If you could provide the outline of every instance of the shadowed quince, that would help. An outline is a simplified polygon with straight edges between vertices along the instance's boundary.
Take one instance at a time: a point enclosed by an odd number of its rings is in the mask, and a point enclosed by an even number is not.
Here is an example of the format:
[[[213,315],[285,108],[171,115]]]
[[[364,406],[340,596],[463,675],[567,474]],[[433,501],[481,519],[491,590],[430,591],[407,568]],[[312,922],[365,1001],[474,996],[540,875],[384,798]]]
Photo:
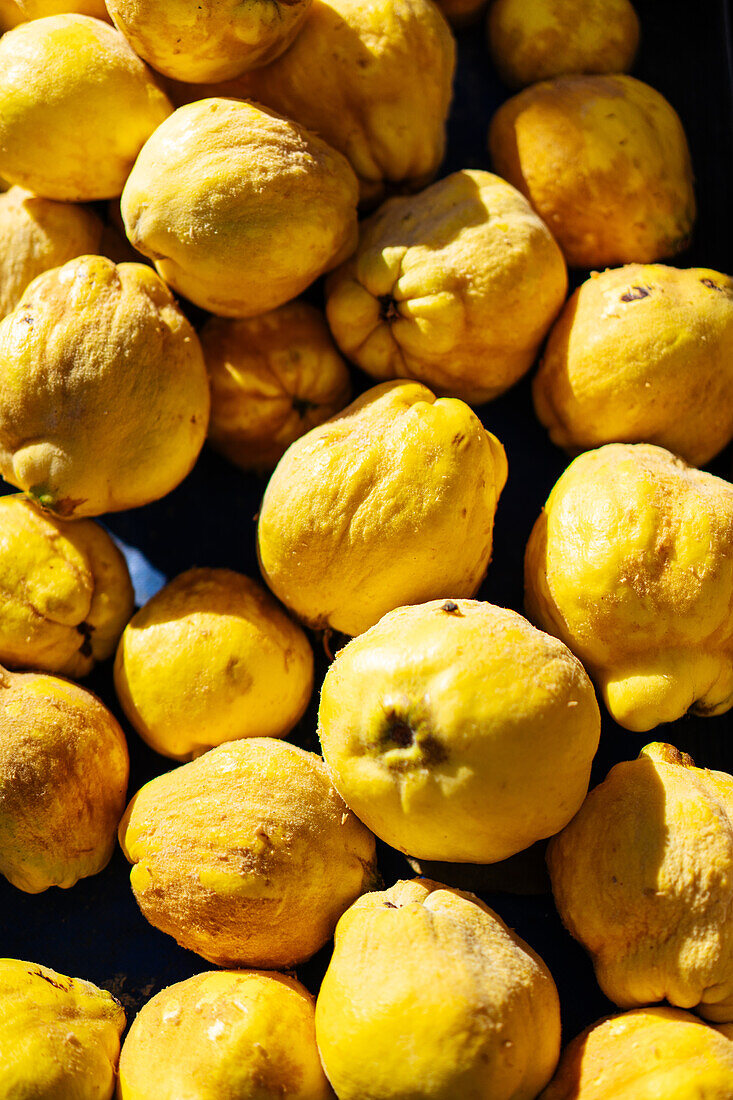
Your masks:
[[[695,216],[692,170],[687,142],[679,117],[666,99],[652,87],[624,74],[562,77],[533,85],[504,103],[494,115],[490,130],[490,149],[495,170],[525,194],[554,235],[572,267],[603,267],[632,262],[647,263],[676,254],[688,244]]]
[[[0,0],[0,34],[3,34],[14,27],[25,21],[26,18],[24,14],[13,0]]]
[[[489,172],[464,170],[442,179],[415,197],[390,199],[362,227],[358,250],[331,278],[327,286],[327,319],[337,343],[345,354],[375,378],[416,378],[441,393],[477,403],[492,399],[513,384],[532,365],[541,342],[564,301],[567,285],[566,262],[548,229],[517,190]]]
[[[227,83],[193,88],[181,84],[170,89],[173,100],[180,103],[219,94],[258,101],[315,132],[348,159],[359,181],[362,201],[378,202],[386,190],[417,190],[434,176],[442,160],[455,64],[455,44],[448,26],[431,0],[314,0],[307,18],[293,45],[274,62]]]
[[[288,446],[306,432],[342,410],[352,395],[349,371],[335,347],[322,313],[304,301],[295,301],[257,317],[237,320],[210,318],[199,332],[212,391],[212,406],[208,440],[211,445],[243,469],[272,470]]]
[[[128,623],[118,647],[114,671],[116,691],[126,715],[139,734],[155,751],[185,761],[224,741],[251,736],[285,737],[302,715],[312,694],[313,656],[307,637],[261,585],[234,571],[222,569],[194,569],[180,575],[158,592]]]
[[[0,175],[47,198],[69,201],[85,201],[117,197],[144,142],[173,109],[149,70],[120,33],[100,20],[77,14],[60,14],[23,23],[0,40]]]
[[[562,828],[579,808],[587,791],[591,763],[600,734],[600,718],[591,683],[579,662],[562,643],[537,630],[517,613],[474,600],[447,600],[398,608],[340,650],[326,675],[320,696],[319,733],[329,774],[347,804],[376,835],[397,849],[425,860],[497,862]]]
[[[311,0],[249,0],[245,3],[235,0],[209,0],[204,4],[196,4],[188,0],[108,0],[109,12],[117,26],[140,56],[159,72],[181,81],[217,81],[226,80],[256,66],[265,64],[286,50],[298,32],[309,10]]]
[[[621,73],[627,71],[633,63],[639,40],[639,21],[630,0],[495,0],[490,8],[488,24],[490,53],[495,66],[504,82],[511,87],[518,88],[550,78],[571,74]]]
[[[126,741],[117,721],[96,696],[67,681],[50,676],[30,673],[11,674],[0,668],[0,871],[17,889],[36,894],[54,885],[69,889],[77,880],[100,872],[109,861],[115,845],[116,829],[124,808],[129,766]]]
[[[728,1100],[733,1094],[733,1045],[714,1030],[686,1012],[668,1008],[646,1008],[607,1018],[598,1022],[575,1038],[565,1049],[553,1080],[541,1094],[538,1100]]]
[[[0,607],[0,662],[7,666],[41,669],[75,677],[89,674],[95,662],[110,657],[134,606],[134,595],[125,559],[105,530],[91,521],[64,522],[40,511],[29,502],[17,496],[0,497],[0,589],[4,595]]]
[[[677,719],[691,709],[703,715],[723,714],[733,703],[733,487],[727,481],[690,467],[664,449],[644,444],[610,444],[577,457],[557,482],[532,532],[525,557],[525,597],[529,618],[564,641],[596,680],[613,719],[628,728],[640,732]]]
[[[508,473],[504,448],[462,401],[436,398],[425,386],[408,382],[391,382],[369,390],[336,417],[297,440],[281,459],[265,491],[258,524],[258,550],[263,577],[273,591],[297,616],[310,625],[358,635],[395,607],[448,595],[473,596],[483,578],[491,555],[494,512]]]
[[[15,308],[30,282],[41,273],[63,264],[77,256],[99,252],[103,229],[100,219],[90,208],[41,198],[19,187],[11,187],[0,199],[0,319]]]
[[[15,310],[0,323],[0,472],[7,481],[30,494],[41,506],[66,518],[79,518],[142,505],[169,493],[190,471],[205,440],[210,400],[204,360],[198,338],[161,278],[145,264],[115,264],[102,256],[83,256],[34,279]]]
[[[667,1000],[679,1008],[694,1009],[713,1021],[733,1021],[733,930],[728,915],[733,902],[733,776],[695,767],[690,757],[663,743],[646,746],[637,760],[617,763],[604,782],[593,790],[572,822],[549,844],[548,861],[558,911],[569,930],[591,954],[600,986],[613,1002],[624,1008]]]
[[[59,14],[81,14],[103,20],[109,21],[109,14],[104,0],[17,0],[17,6],[24,14],[26,19],[31,20]]]
[[[680,270],[664,265],[633,265],[594,274],[571,297],[551,332],[533,389],[536,412],[555,443],[574,453],[612,441],[657,443],[700,467],[726,445],[733,434],[733,279],[709,269]]]
[[[11,1100],[113,1100],[121,1035],[125,1025],[125,1012],[111,994],[82,979],[67,977],[38,964],[3,958],[0,962],[0,1095]]]
[[[338,922],[333,956],[321,987],[316,1006],[316,1035],[322,1062],[339,1100],[511,1100],[533,1100],[552,1075],[560,1052],[559,998],[552,978],[543,961],[479,899],[427,879],[399,882],[383,893],[369,893],[353,905]]]
[[[321,1066],[315,1040],[314,999],[295,978],[271,972],[253,971],[204,972],[162,990],[142,1007],[126,1039],[120,1059],[118,1100],[276,1100],[334,1100]]]
[[[193,761],[147,783],[132,800],[119,827],[120,844],[132,866],[131,885],[142,912],[154,926],[174,936],[180,944],[219,965],[287,968],[306,960],[328,940],[340,915],[375,879],[375,845],[373,836],[351,813],[331,785],[321,757],[278,740],[258,736],[221,745]]]
[[[316,278],[342,261],[354,250],[357,234],[357,181],[346,159],[314,134],[267,109],[235,99],[209,98],[179,108],[146,143],[125,185],[121,207],[126,231],[133,246],[154,261],[158,272],[173,287],[201,307],[223,316],[248,317],[274,308],[297,296]]]

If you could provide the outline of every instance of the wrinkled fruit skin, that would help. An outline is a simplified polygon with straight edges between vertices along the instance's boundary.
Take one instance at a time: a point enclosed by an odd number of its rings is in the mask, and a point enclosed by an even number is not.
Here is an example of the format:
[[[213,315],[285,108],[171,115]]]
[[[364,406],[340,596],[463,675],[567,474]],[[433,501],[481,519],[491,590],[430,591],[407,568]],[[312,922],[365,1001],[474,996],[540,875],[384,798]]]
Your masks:
[[[457,397],[474,404],[495,398],[532,366],[542,340],[565,300],[568,278],[562,253],[545,225],[517,190],[489,172],[464,170],[445,177],[415,197],[390,199],[363,225],[356,254],[331,276],[327,288],[327,317],[336,342],[347,356],[375,378],[413,378],[432,387],[437,393]]]
[[[577,458],[559,479],[533,529],[525,556],[525,603],[530,620],[563,640],[582,662],[600,688],[612,718],[637,733],[677,719],[691,709],[702,715],[722,714],[733,705],[733,577],[729,566],[733,553],[733,487],[728,482],[690,467],[662,448],[641,444],[610,444]]]
[[[38,964],[3,958],[0,962],[0,1094],[4,1097],[37,1100],[113,1100],[121,1034],[125,1026],[125,1012],[111,994],[84,980],[65,976]]]
[[[733,1045],[689,1013],[669,1008],[647,1008],[604,1019],[577,1036],[565,1049],[556,1074],[549,1086],[541,1094],[539,1100],[688,1100],[728,1100],[733,1093]]]
[[[102,222],[90,208],[41,198],[19,187],[12,187],[0,197],[0,235],[3,245],[0,255],[0,319],[14,309],[32,280],[45,271],[63,264],[76,256],[99,252],[102,236]]]
[[[384,893],[368,893],[350,908],[337,924],[334,953],[321,987],[316,1006],[316,1033],[323,1066],[340,1100],[529,1100],[533,1100],[554,1071],[560,1052],[559,1002],[554,982],[542,960],[483,903],[473,896],[425,879],[399,882]]]
[[[204,972],[162,990],[143,1006],[127,1035],[120,1060],[118,1100],[215,1100],[257,1100],[287,1096],[293,1100],[334,1100],[320,1063],[315,1039],[314,1000],[306,988],[293,978],[273,972],[249,971]]]
[[[220,81],[229,79],[252,67],[265,64],[286,50],[298,32],[309,10],[311,0],[252,0],[247,4],[234,0],[215,0],[195,6],[183,0],[109,0],[107,7],[116,25],[140,56],[161,74],[182,81]]]
[[[178,104],[216,94],[257,101],[314,132],[348,159],[359,181],[360,199],[364,204],[375,204],[389,191],[417,191],[434,177],[442,160],[455,65],[455,42],[448,26],[436,6],[428,0],[314,0],[304,26],[287,52],[270,64],[224,84],[195,87],[180,85],[171,88],[171,97]]]
[[[321,758],[282,741],[258,737],[221,745],[193,761],[147,783],[132,800],[118,830],[123,851],[132,864],[131,886],[144,915],[154,926],[174,936],[180,944],[218,965],[287,968],[305,961],[329,939],[340,915],[375,879],[375,839],[347,808],[331,785]]]
[[[494,511],[508,472],[504,448],[464,403],[453,399],[436,400],[431,391],[416,383],[392,382],[370,389],[332,420],[308,433],[289,448],[273,474],[263,498],[258,527],[258,552],[263,576],[274,593],[301,619],[314,628],[328,627],[352,635],[362,633],[392,608],[444,596],[473,596],[483,578],[491,555]]]
[[[244,470],[272,470],[291,443],[344,408],[352,396],[348,369],[335,347],[322,313],[304,301],[294,301],[254,318],[235,320],[211,317],[203,326],[200,335],[212,392],[212,404],[208,443]]]
[[[125,185],[121,206],[126,232],[134,247],[154,260],[157,271],[172,287],[203,308],[221,316],[248,317],[273,309],[298,295],[320,275],[334,267],[353,251],[357,237],[356,210],[358,191],[355,175],[344,157],[311,132],[268,110],[236,99],[210,98],[181,107],[147,141]]]
[[[663,743],[646,746],[637,760],[617,763],[604,782],[593,790],[572,822],[549,844],[548,861],[557,908],[566,926],[591,954],[601,989],[615,1004],[627,1008],[666,1000],[679,1008],[694,1009],[710,1020],[733,1022],[733,933],[728,916],[733,899],[733,777],[725,773],[695,768],[690,757]]]
[[[108,24],[83,14],[60,14],[22,24],[2,37],[0,44],[0,175],[46,198],[67,201],[89,201],[119,196],[137,155],[149,136],[173,110],[151,72],[121,35]]]
[[[628,71],[632,66],[639,42],[639,21],[630,0],[495,0],[490,9],[488,23],[490,54],[502,81],[512,88],[520,88],[540,81],[571,74],[614,74]]]
[[[580,807],[587,791],[591,764],[600,735],[600,718],[592,685],[581,665],[563,644],[539,631],[514,612],[476,601],[451,599],[397,609],[339,651],[323,682],[319,715],[319,734],[327,767],[337,789],[353,811],[380,838],[405,853],[429,860],[480,863],[497,862],[560,830]]]
[[[65,680],[41,674],[12,674],[0,669],[0,872],[16,887],[28,893],[39,893],[54,885],[69,889],[81,878],[96,874],[106,866],[114,850],[117,826],[124,809],[129,769],[127,746],[121,728],[106,707],[94,695]]]
[[[64,522],[44,513],[19,496],[0,497],[0,589],[4,595],[0,607],[0,662],[7,667],[41,669],[74,677],[88,675],[96,662],[110,657],[134,608],[134,595],[125,559],[105,530],[91,521]]]
[[[313,680],[313,655],[308,638],[261,585],[229,569],[200,569],[189,570],[164,587],[132,618],[120,640],[114,668],[115,687],[126,716],[143,739],[156,751],[179,760],[188,760],[225,741],[252,736],[284,737],[302,716],[310,698]]]
[[[492,118],[489,140],[494,169],[524,194],[555,236],[570,266],[585,268],[613,266],[631,262],[648,263],[674,255],[688,244],[696,213],[689,149],[682,125],[672,106],[654,89],[628,75],[564,76],[529,87],[503,104]]]
[[[731,383],[733,360],[733,279],[709,269],[679,270],[668,266],[635,264],[593,275],[573,294],[549,335],[541,367],[533,382],[535,409],[553,442],[574,454],[610,442],[653,442],[681,456],[692,465],[701,466],[710,460],[733,437],[733,399]]]
[[[163,281],[146,264],[116,264],[101,256],[84,256],[42,275],[29,286],[17,308],[0,323],[0,472],[7,481],[31,495],[42,506],[64,518],[77,518],[132,508],[156,500],[173,489],[189,473],[205,440],[210,401],[204,361],[198,338]]]

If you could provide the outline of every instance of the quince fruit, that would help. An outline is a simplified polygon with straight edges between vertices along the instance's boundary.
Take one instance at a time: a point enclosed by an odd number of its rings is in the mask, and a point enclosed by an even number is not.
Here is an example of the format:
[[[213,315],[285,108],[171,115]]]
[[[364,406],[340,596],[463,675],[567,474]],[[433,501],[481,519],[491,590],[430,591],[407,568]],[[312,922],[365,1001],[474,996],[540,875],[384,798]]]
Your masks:
[[[78,256],[99,251],[103,230],[102,222],[90,208],[41,198],[14,185],[0,197],[0,238],[2,242],[0,253],[0,320],[15,308],[27,287],[35,277]]]
[[[631,68],[639,42],[639,21],[630,0],[494,0],[489,13],[488,27],[491,56],[500,77],[509,87],[518,88],[551,78],[571,74],[622,73]]]
[[[13,0],[0,0],[0,34],[3,34],[14,27],[25,21],[26,18],[24,14]]]
[[[322,312],[303,301],[294,301],[257,317],[237,320],[210,317],[201,330],[200,335],[212,392],[212,405],[208,439],[210,445],[245,470],[271,470],[291,443],[344,408],[352,396],[349,372],[335,347]]]
[[[434,177],[444,156],[446,121],[450,104],[455,63],[455,44],[449,28],[436,6],[428,0],[315,0],[299,35],[288,50],[276,60],[227,83],[196,88],[178,85],[169,91],[178,104],[211,95],[226,95],[258,101],[316,133],[348,159],[359,181],[361,202],[376,203],[390,190],[417,190]]]
[[[258,550],[263,577],[276,596],[301,619],[313,628],[329,628],[353,635],[361,633],[395,607],[449,595],[472,597],[484,577],[491,554],[494,512],[508,473],[504,448],[462,401],[436,398],[426,387],[412,382],[390,382],[369,390],[333,419],[306,434],[289,448],[272,475],[263,499],[258,523]]]
[[[106,866],[114,850],[117,825],[124,809],[129,767],[127,747],[121,728],[106,707],[93,694],[65,680],[43,674],[25,673],[12,674],[0,669],[0,872],[16,887],[28,893],[39,893],[54,885],[69,889],[81,878],[96,874]]]
[[[554,443],[574,453],[614,441],[656,443],[678,454],[693,465],[702,466],[728,443],[733,434],[733,397],[731,393],[733,358],[733,279],[708,269],[679,270],[668,266],[635,264],[593,275],[571,297],[550,334],[533,390],[536,411]]]
[[[119,197],[137,155],[152,132],[172,111],[172,106],[151,73],[119,32],[100,20],[77,14],[60,14],[26,22],[4,35],[0,43],[0,173],[10,181],[47,198],[68,201],[86,201]]]
[[[121,1035],[125,1025],[125,1012],[111,994],[84,980],[68,977],[40,965],[13,959],[1,959],[0,964],[0,1094],[6,1100],[113,1100]]]
[[[132,800],[119,827],[120,844],[132,866],[131,884],[140,908],[152,925],[174,936],[180,944],[219,965],[287,968],[305,961],[329,940],[339,916],[375,879],[375,844],[373,836],[351,813],[331,785],[321,757],[278,740],[256,737],[223,744],[193,761],[150,781]]]
[[[448,600],[398,608],[340,650],[323,680],[319,716],[319,733],[329,774],[346,803],[377,836],[402,852],[427,860],[480,863],[498,862],[561,829],[579,809],[587,792],[591,763],[600,736],[600,717],[591,683],[580,663],[560,641],[540,632],[515,612],[472,600]]]
[[[633,1011],[601,1020],[575,1038],[564,1050],[556,1075],[537,1100],[690,1100],[728,1100],[733,1094],[733,1045],[714,1030],[686,1012],[670,1008],[658,1007]]]
[[[307,989],[291,976],[257,971],[204,972],[162,990],[141,1008],[127,1036],[120,1058],[118,1100],[243,1100],[335,1100],[322,1070],[315,1041],[314,1002]]]
[[[389,199],[362,227],[357,252],[330,279],[327,286],[327,317],[336,342],[347,356],[375,378],[416,378],[443,394],[478,403],[493,399],[519,379],[532,365],[542,341],[565,299],[568,278],[562,253],[548,229],[517,190],[489,172],[464,170],[440,180],[415,197]]]
[[[346,159],[311,132],[264,108],[235,99],[211,98],[180,107],[145,144],[125,185],[121,207],[126,231],[133,246],[154,261],[158,271],[169,284],[199,306],[224,316],[247,317],[275,308],[298,295],[320,275],[338,264],[352,252],[357,238],[356,208],[358,195],[357,181]]]
[[[109,22],[109,14],[104,0],[17,0],[17,6],[24,15],[25,19],[32,20],[54,15],[74,13],[92,17]]]
[[[251,0],[247,4],[234,0],[210,0],[205,4],[194,5],[186,0],[108,0],[107,6],[115,24],[139,55],[161,74],[182,81],[224,81],[254,67],[265,64],[286,50],[297,34],[309,10],[311,0]]]
[[[696,213],[689,149],[681,121],[668,101],[656,90],[625,74],[561,77],[530,86],[503,104],[492,118],[489,140],[494,169],[524,194],[552,231],[571,266],[585,268],[612,266],[632,262],[647,263],[676,254],[688,244]]]
[[[310,699],[313,680],[313,652],[304,633],[261,586],[243,575],[226,569],[193,569],[179,576],[156,594],[129,622],[120,640],[114,668],[115,686],[125,714],[138,733],[156,752],[185,761],[223,742],[248,736],[284,737],[300,719]]]
[[[102,256],[84,256],[39,276],[27,289],[16,309],[0,323],[0,472],[7,481],[28,493],[43,507],[65,518],[92,516],[145,504],[170,492],[190,471],[205,440],[210,402],[205,366],[198,338],[163,281],[146,264],[115,264]]]
[[[339,1100],[517,1100],[533,1100],[554,1072],[560,1052],[559,1002],[554,982],[544,962],[478,898],[427,879],[399,882],[385,892],[366,894],[343,915],[336,928],[334,953],[320,989],[316,1007],[316,1035],[322,1062]]]
[[[691,467],[662,448],[643,444],[610,444],[577,457],[557,482],[529,538],[525,561],[525,602],[530,619],[565,642],[598,683],[611,716],[628,729],[641,732],[677,719],[691,709],[702,715],[721,714],[733,705],[733,487],[728,482]]]
[[[592,956],[598,982],[606,995],[619,1007],[632,1007],[666,1000],[679,1008],[694,1009],[710,1020],[733,1022],[733,934],[727,914],[733,902],[733,776],[697,768],[690,757],[663,743],[647,745],[637,760],[618,763],[602,783],[591,792],[573,821],[548,845],[548,862],[557,908],[567,928]]]
[[[87,675],[96,662],[111,656],[124,627],[133,612],[134,594],[124,557],[105,530],[92,521],[65,522],[41,511],[19,496],[0,497],[0,589],[4,595],[0,607],[0,662],[10,667],[29,667],[76,677]]]

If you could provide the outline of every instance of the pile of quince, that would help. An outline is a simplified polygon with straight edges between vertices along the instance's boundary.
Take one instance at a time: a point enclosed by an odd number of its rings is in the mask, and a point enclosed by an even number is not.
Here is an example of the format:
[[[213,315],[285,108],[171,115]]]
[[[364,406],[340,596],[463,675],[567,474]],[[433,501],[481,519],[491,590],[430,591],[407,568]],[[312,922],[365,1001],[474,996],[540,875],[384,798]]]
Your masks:
[[[489,55],[512,95],[492,117],[484,164],[441,176],[457,51],[451,26],[482,16],[470,0],[0,0],[0,474],[20,492],[0,497],[0,874],[30,895],[101,873],[120,844],[141,915],[213,968],[157,990],[131,1024],[113,993],[35,962],[0,959],[0,1100],[668,1100],[731,1100],[733,1087],[733,775],[701,768],[671,744],[655,742],[619,763],[588,793],[604,709],[632,732],[733,708],[733,484],[700,469],[733,439],[733,279],[716,271],[663,265],[689,244],[696,216],[692,171],[683,124],[662,94],[630,75],[640,26],[629,0],[492,0],[487,21]],[[253,537],[262,578],[194,563],[136,608],[128,560],[99,517],[161,500],[190,473],[206,440],[253,481],[267,476]],[[539,358],[533,404],[552,441],[575,457],[555,485],[526,542],[524,614],[476,598],[491,562],[496,511],[514,463],[474,410],[523,378]],[[555,905],[567,930],[589,953],[601,991],[618,1010],[561,1047],[560,998],[548,965],[482,899],[458,886],[524,880],[545,854]],[[151,750],[153,776],[130,800],[127,725]],[[75,681],[114,656],[112,707]],[[317,1000],[294,972],[334,940]],[[319,680],[318,753],[307,751],[309,706]],[[400,852],[420,876],[387,875]]]

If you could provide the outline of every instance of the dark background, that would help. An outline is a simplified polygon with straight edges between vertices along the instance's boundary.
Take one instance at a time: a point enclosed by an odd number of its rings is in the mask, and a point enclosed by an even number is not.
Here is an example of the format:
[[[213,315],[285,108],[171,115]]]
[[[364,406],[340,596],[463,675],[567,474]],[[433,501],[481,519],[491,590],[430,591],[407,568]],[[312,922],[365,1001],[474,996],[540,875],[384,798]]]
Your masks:
[[[105,871],[65,892],[55,887],[38,896],[25,895],[0,878],[0,947],[3,955],[42,963],[66,974],[87,978],[116,993],[130,1018],[148,998],[163,987],[210,966],[148,925],[137,909],[129,885],[128,866],[119,849]],[[678,266],[704,266],[730,273],[733,238],[731,183],[733,164],[733,80],[730,55],[730,17],[725,0],[704,0],[697,6],[677,0],[637,0],[643,39],[634,74],[660,90],[679,112],[688,135],[696,177],[699,214],[692,246],[673,261]],[[189,479],[165,499],[135,511],[104,517],[109,530],[124,544],[140,604],[167,580],[193,565],[230,567],[257,577],[254,519],[266,481],[246,475],[205,449]],[[533,414],[527,379],[501,398],[477,411],[506,447],[510,476],[497,512],[493,561],[479,597],[522,611],[522,558],[528,534],[551,488],[568,461],[549,441]],[[514,869],[433,868],[434,876],[458,885],[468,883],[539,952],[549,966],[560,991],[565,1041],[613,1007],[598,990],[588,958],[561,926],[549,893],[520,894],[496,889],[496,884],[543,890],[542,853],[531,851]],[[491,71],[482,22],[458,33],[459,65],[443,175],[463,167],[490,168],[485,139],[490,116],[508,93]],[[687,718],[641,737],[620,729],[604,715],[603,734],[591,782],[598,783],[617,760],[635,757],[648,740],[667,740],[693,755],[698,765],[733,771],[733,717]],[[130,794],[152,777],[170,769],[174,763],[148,750],[126,723],[117,706],[108,662],[84,682],[110,705],[128,734],[132,764]],[[380,867],[386,883],[413,874],[405,858],[380,844]],[[307,714],[289,739],[316,751],[317,691]],[[315,993],[329,957],[328,946],[296,973]],[[730,446],[708,467],[719,476],[733,477],[733,462]],[[327,665],[319,638],[312,637],[321,678]],[[367,388],[372,382],[355,371],[356,390]],[[576,286],[587,273],[570,274]],[[318,302],[321,288],[315,287],[309,296]]]

